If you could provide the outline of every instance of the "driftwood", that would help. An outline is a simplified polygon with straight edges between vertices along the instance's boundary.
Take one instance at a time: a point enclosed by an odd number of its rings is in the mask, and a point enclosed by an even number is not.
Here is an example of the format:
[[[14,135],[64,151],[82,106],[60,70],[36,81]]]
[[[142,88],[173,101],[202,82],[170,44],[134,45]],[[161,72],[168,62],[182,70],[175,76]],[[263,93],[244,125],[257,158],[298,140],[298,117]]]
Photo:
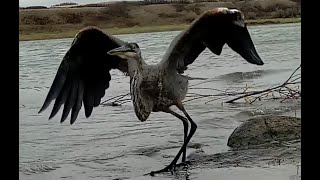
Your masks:
[[[217,94],[203,94],[188,92],[187,99],[183,102],[185,103],[204,98],[209,98],[207,97],[214,98],[205,102],[205,104],[214,101],[220,100],[226,103],[233,103],[241,99],[245,100],[245,102],[251,104],[258,100],[258,101],[267,100],[280,100],[280,103],[290,99],[294,99],[297,100],[301,98],[301,91],[300,87],[301,83],[301,74],[296,72],[302,67],[300,66],[296,68],[286,81],[279,85],[275,85],[269,88],[261,90],[255,91],[248,91],[248,89],[253,87],[244,86],[246,87],[236,89],[231,87],[225,90],[223,90],[212,88],[200,88],[194,87],[199,84],[192,85],[189,89],[208,90],[212,90],[220,93]],[[102,102],[101,105],[108,106],[120,106],[131,101],[130,97],[130,93],[127,93],[110,98]]]

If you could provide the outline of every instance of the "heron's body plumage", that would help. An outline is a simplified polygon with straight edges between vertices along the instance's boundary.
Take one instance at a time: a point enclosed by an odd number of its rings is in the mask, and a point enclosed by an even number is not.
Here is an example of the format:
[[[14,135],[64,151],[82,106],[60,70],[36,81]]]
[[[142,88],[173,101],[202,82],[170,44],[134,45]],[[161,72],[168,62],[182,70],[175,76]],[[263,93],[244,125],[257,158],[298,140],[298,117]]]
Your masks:
[[[173,73],[164,68],[159,67],[159,65],[148,65],[145,63],[143,63],[143,68],[135,70],[130,77],[130,92],[135,112],[137,116],[140,121],[145,121],[149,116],[151,112],[165,111],[171,106],[176,104],[177,102],[181,102],[185,97],[187,93],[188,87],[188,79],[184,76],[177,73]]]

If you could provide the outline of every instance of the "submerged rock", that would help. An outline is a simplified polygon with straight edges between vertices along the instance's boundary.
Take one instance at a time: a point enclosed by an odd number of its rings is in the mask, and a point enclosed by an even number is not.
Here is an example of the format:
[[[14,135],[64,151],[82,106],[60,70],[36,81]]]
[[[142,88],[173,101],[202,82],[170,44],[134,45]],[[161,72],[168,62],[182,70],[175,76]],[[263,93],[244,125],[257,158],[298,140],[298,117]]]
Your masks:
[[[297,140],[301,139],[301,119],[299,118],[284,116],[258,116],[260,117],[255,117],[248,120],[243,123],[233,131],[228,140],[227,146],[234,148],[249,148],[253,146],[274,142],[281,142],[288,141]]]

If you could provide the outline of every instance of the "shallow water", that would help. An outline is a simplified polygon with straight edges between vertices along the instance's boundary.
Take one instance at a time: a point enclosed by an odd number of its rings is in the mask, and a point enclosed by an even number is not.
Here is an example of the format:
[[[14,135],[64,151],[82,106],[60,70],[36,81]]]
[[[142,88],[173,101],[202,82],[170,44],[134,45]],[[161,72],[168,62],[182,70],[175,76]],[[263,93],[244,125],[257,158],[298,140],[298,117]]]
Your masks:
[[[86,120],[82,109],[76,122],[72,126],[67,122],[60,124],[61,111],[56,117],[47,121],[52,105],[42,114],[37,113],[42,104],[63,56],[70,46],[73,39],[57,39],[53,40],[25,41],[19,43],[19,148],[20,179],[146,179],[140,175],[162,168],[170,162],[182,144],[183,128],[181,121],[166,113],[152,113],[148,120],[142,123],[135,116],[131,103],[127,103],[117,107],[101,106],[94,109],[91,117]],[[253,85],[260,88],[265,88],[284,82],[300,64],[301,58],[301,24],[296,24],[250,26],[249,30],[257,50],[266,65],[260,66],[249,64],[227,46],[225,46],[220,56],[215,55],[206,49],[188,69],[185,74],[198,79],[189,81],[192,88],[209,87],[223,90],[232,87],[241,87]],[[198,125],[198,129],[190,142],[190,146],[187,150],[188,154],[200,149],[206,154],[220,153],[229,151],[227,140],[232,131],[242,122],[252,116],[264,114],[272,114],[300,116],[300,103],[294,102],[261,101],[250,105],[243,103],[229,104],[222,104],[220,100],[205,104],[210,98],[204,98],[196,101],[190,101],[185,103],[186,110]],[[137,42],[147,63],[152,64],[160,61],[171,41],[180,32],[170,32],[146,33],[131,35],[122,35],[116,36],[126,41]],[[129,78],[114,70],[110,87],[106,92],[106,99],[129,92]],[[209,169],[203,170],[195,167],[190,173],[191,179],[209,179],[219,171],[219,176],[230,170]],[[261,176],[286,172],[280,176],[289,179],[286,171],[272,167],[265,167],[259,170],[255,167],[250,167]],[[212,90],[200,90],[191,88],[189,92],[207,94],[217,93]],[[245,168],[232,171],[235,177],[251,172]],[[237,179],[228,174],[224,179]],[[177,177],[167,176],[160,179],[171,179]],[[294,176],[295,166],[292,170]]]

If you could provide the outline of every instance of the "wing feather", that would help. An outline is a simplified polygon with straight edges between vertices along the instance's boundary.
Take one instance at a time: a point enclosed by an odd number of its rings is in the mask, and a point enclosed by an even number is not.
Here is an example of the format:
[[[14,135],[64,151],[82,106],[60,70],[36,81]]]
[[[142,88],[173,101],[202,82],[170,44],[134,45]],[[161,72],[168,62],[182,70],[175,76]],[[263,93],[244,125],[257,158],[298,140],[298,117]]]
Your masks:
[[[40,113],[46,109],[54,99],[55,102],[53,108],[49,117],[49,119],[53,118],[58,112],[63,104],[63,110],[61,118],[61,122],[65,121],[71,111],[70,123],[73,124],[76,120],[83,103],[86,117],[88,117],[92,114],[93,108],[99,105],[102,97],[105,95],[105,90],[109,88],[109,83],[111,79],[110,70],[113,69],[117,69],[127,74],[128,66],[127,61],[116,56],[111,56],[106,53],[110,50],[119,47],[125,44],[123,41],[111,35],[106,34],[97,28],[93,27],[88,27],[81,30],[76,36],[69,49],[63,58],[46,98],[39,112]]]
[[[188,65],[193,63],[197,58],[201,52],[207,48],[216,55],[220,55],[223,47],[226,44],[250,63],[259,65],[263,65],[263,62],[257,53],[248,30],[244,22],[242,13],[237,10],[230,10],[226,8],[215,8],[215,9],[206,11],[196,19],[193,22],[190,27],[180,33],[172,42],[169,47],[169,48],[161,62],[164,68],[176,70],[180,73],[182,73],[186,70]]]

